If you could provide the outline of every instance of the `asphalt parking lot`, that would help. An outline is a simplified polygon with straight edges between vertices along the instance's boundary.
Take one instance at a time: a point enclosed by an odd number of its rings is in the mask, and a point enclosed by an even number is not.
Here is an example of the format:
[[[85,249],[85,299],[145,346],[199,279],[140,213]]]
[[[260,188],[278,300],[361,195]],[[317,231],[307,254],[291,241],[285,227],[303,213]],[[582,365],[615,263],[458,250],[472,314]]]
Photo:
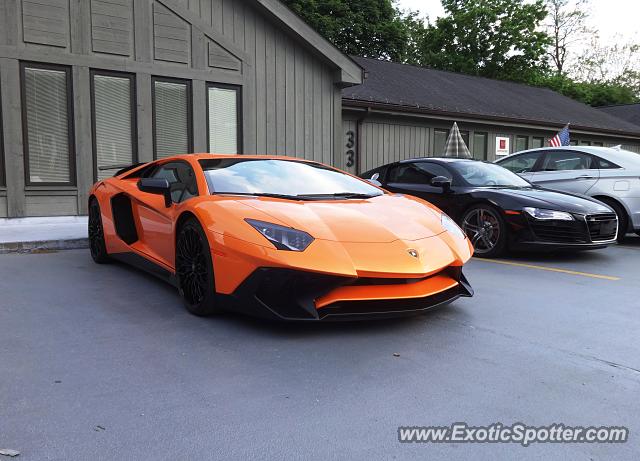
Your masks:
[[[175,289],[145,274],[120,264],[95,266],[87,251],[77,250],[45,254],[0,254],[0,447],[20,450],[20,460],[235,459],[431,459],[436,458],[513,459],[638,459],[640,451],[640,270],[640,238],[631,238],[624,245],[587,253],[538,256],[523,255],[494,262],[472,260],[465,272],[476,290],[475,298],[459,300],[447,308],[414,318],[377,322],[337,324],[270,324],[230,314],[201,320],[183,310]],[[515,444],[399,444],[397,426],[448,425],[459,420],[475,425],[506,423],[628,426],[631,438],[624,444],[537,444],[525,448]]]

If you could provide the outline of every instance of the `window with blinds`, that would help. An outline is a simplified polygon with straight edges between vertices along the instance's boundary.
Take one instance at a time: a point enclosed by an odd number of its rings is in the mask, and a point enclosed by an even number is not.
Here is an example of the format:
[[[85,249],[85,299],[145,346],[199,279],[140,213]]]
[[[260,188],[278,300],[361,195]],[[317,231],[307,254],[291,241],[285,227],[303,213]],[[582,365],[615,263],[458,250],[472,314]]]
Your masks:
[[[154,116],[155,158],[163,158],[177,154],[183,154],[191,152],[191,125],[190,121],[191,101],[191,93],[190,82],[172,80],[154,79]]]
[[[28,173],[28,182],[35,184],[72,184],[71,161],[73,150],[71,123],[72,123],[70,82],[71,76],[68,68],[23,65],[23,106],[26,137],[26,165]]]
[[[482,132],[474,132],[473,137],[473,147],[472,154],[474,159],[481,160],[487,160],[488,140],[488,133]]]
[[[534,137],[532,138],[531,147],[534,148],[542,148],[544,145],[544,138],[542,137]]]
[[[96,161],[97,179],[102,179],[112,176],[119,168],[135,163],[135,105],[133,89],[134,85],[133,76],[125,75],[103,74],[96,72],[92,74],[93,82],[93,107],[94,149]]]
[[[516,136],[515,145],[515,152],[519,152],[528,149],[528,143],[529,139],[528,136]]]
[[[239,92],[237,88],[224,87],[209,85],[208,90],[208,140],[209,144],[208,149],[210,153],[233,154],[238,153],[239,145],[239,119],[238,115],[239,97]]]
[[[432,156],[442,156],[444,153],[445,145],[449,134],[449,130],[435,129],[434,132],[434,151],[432,152]]]

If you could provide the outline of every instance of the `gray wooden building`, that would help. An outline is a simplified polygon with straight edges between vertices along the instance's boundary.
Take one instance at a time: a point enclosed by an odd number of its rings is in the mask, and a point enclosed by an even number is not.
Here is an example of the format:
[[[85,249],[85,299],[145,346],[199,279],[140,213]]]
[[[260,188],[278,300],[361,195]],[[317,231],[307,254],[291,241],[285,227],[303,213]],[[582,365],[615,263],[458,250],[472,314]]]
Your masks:
[[[257,153],[289,155],[313,159],[356,173],[399,159],[440,153],[453,121],[457,122],[475,158],[492,160],[499,155],[542,145],[567,122],[572,123],[572,141],[579,144],[618,145],[640,153],[640,127],[544,89],[344,55],[277,0],[0,0],[0,217],[71,215],[86,213],[87,191],[95,180],[112,174],[120,166],[186,152]]]
[[[335,154],[343,150],[341,88],[362,82],[362,69],[350,58],[343,55],[277,0],[2,0],[0,4],[0,217],[85,214],[88,188],[98,178],[114,173],[116,166],[160,158],[174,153],[199,152],[288,154],[333,163]]]
[[[572,144],[608,146],[622,145],[626,149],[640,153],[640,126],[563,96],[548,89],[370,59],[354,58],[364,68],[367,77],[362,85],[345,88],[343,92],[343,120],[345,135],[343,142],[343,156],[337,164],[354,172],[363,172],[385,163],[412,157],[441,155],[452,123],[456,121],[466,142],[475,158],[493,161],[499,156],[530,148],[546,146],[548,142],[565,124],[570,123]]]

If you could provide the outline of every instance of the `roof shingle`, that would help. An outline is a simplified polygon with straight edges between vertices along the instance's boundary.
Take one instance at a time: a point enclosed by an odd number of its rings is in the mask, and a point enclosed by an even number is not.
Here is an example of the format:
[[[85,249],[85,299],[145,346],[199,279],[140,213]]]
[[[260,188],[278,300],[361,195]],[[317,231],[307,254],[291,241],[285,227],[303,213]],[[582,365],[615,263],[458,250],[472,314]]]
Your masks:
[[[395,106],[406,109],[428,112],[458,113],[462,116],[473,116],[511,120],[523,123],[552,124],[560,127],[568,123],[577,128],[606,131],[640,136],[640,127],[545,88],[535,87],[522,84],[479,77],[366,58],[353,57],[369,74],[363,84],[343,89],[343,98],[348,105],[348,100]]]
[[[640,104],[625,104],[621,105],[615,105],[599,107],[598,109],[604,112],[619,118],[640,127]]]

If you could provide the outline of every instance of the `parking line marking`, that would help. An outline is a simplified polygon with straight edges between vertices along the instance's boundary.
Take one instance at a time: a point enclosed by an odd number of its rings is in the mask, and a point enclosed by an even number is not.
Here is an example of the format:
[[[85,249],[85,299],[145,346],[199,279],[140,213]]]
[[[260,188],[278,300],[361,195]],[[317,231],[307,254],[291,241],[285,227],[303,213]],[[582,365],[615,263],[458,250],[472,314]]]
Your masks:
[[[588,273],[557,268],[552,267],[535,265],[502,260],[475,258],[472,259],[479,261],[513,266],[547,271],[587,277],[612,281],[617,281],[621,279],[620,277],[609,276],[605,275]]]

